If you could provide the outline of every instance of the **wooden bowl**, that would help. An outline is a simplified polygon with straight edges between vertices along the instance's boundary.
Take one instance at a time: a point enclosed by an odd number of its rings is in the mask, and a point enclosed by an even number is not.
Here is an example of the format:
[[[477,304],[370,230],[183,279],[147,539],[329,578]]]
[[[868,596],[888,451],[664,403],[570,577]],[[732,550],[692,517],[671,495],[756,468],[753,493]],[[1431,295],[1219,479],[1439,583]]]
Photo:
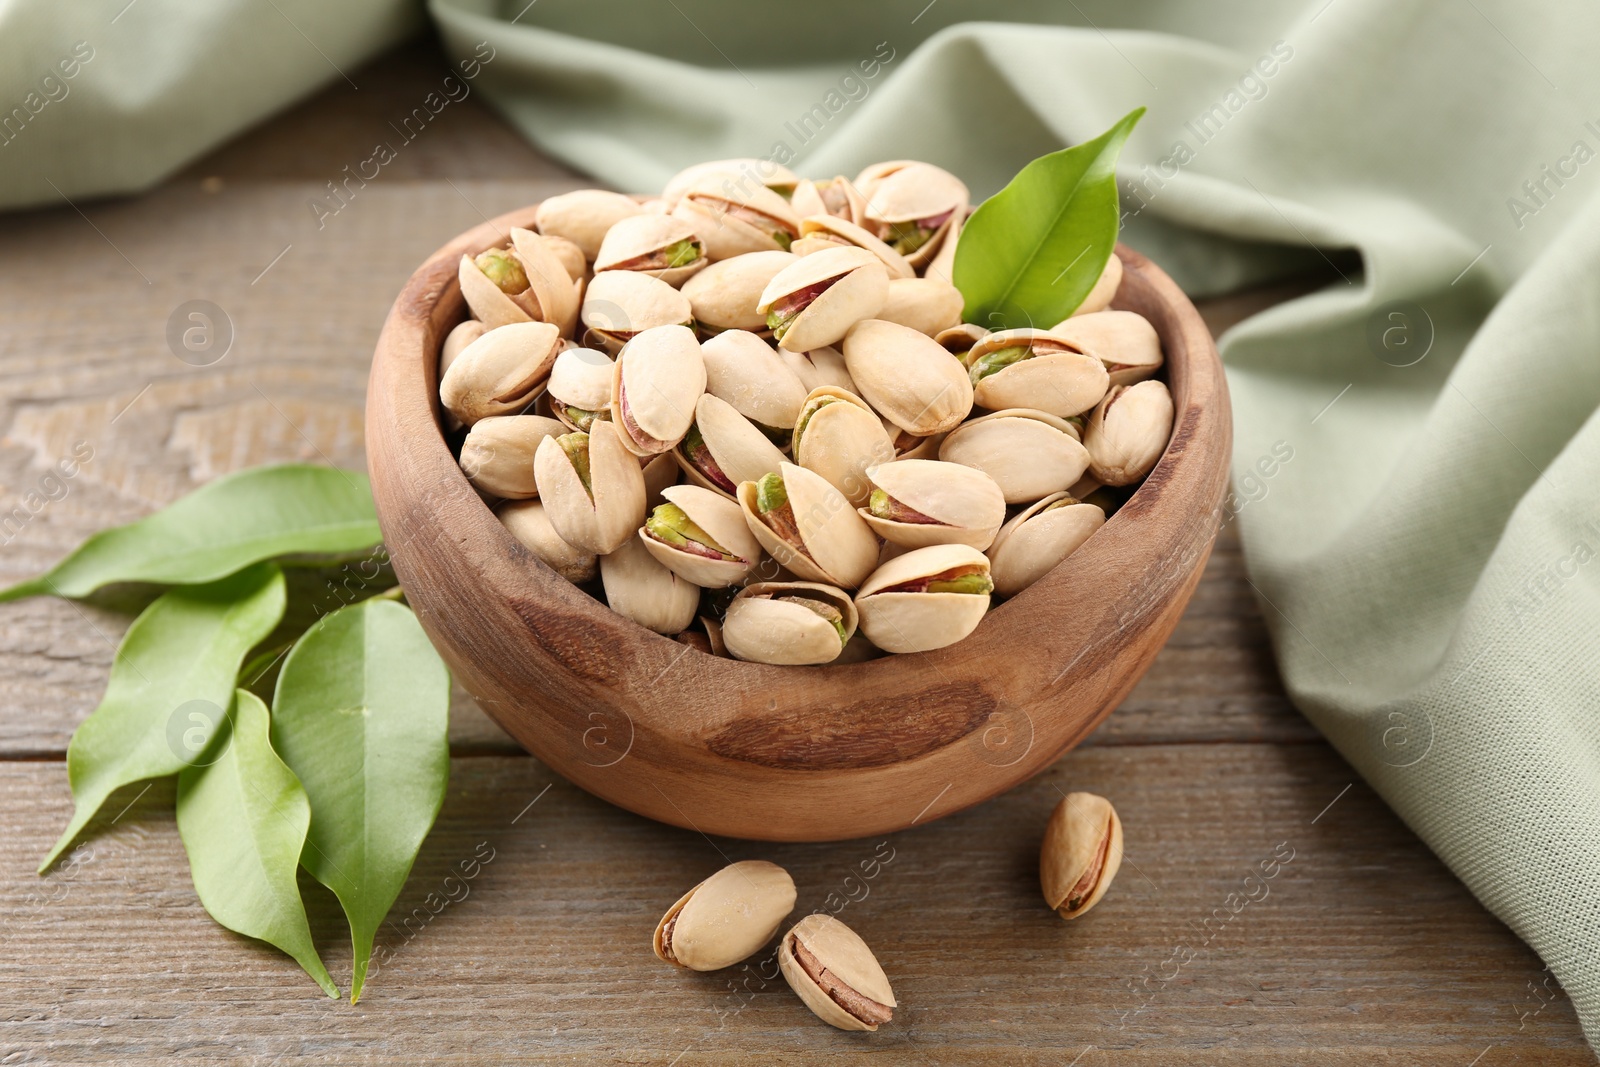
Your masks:
[[[994,609],[969,638],[941,650],[824,667],[776,667],[716,658],[642,628],[557,576],[509,535],[462,475],[441,433],[436,368],[442,338],[466,314],[456,278],[459,257],[502,243],[511,226],[533,226],[532,206],[479,226],[450,242],[416,271],[391,310],[377,348],[368,392],[366,433],[373,488],[386,542],[409,602],[454,674],[496,721],[534,755],[587,791],[641,815],[710,834],[783,841],[833,840],[885,833],[933,820],[995,796],[1037,773],[1084,738],[1126,695],[1164,644],[1195,588],[1218,527],[1231,447],[1231,416],[1216,347],[1196,310],[1168,277],[1140,254],[1118,247],[1126,271],[1114,306],[1143,313],[1161,334],[1177,415],[1174,435],[1157,467],[1130,500],[1070,558],[1030,588]]]

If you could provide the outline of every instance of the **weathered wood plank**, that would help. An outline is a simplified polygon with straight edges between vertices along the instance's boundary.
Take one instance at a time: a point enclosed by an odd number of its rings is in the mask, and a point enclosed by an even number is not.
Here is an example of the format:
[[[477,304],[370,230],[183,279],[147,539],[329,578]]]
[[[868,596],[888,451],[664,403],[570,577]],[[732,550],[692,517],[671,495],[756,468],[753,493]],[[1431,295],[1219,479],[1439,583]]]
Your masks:
[[[1492,1063],[1591,1063],[1565,996],[1529,991],[1545,979],[1536,957],[1486,913],[1364,785],[1324,745],[1225,745],[1082,749],[1027,786],[970,812],[886,839],[820,846],[773,846],[702,837],[630,816],[570,787],[533,759],[457,759],[444,813],[379,943],[382,965],[359,1006],[328,1002],[288,958],[213,926],[194,899],[163,784],[85,846],[78,864],[41,882],[30,871],[69,811],[56,765],[0,764],[0,796],[9,826],[0,846],[0,907],[4,907],[0,1058],[30,1049],[41,1062],[163,1063],[174,1057],[227,1057],[237,1062],[658,1063],[809,1062],[871,1050],[903,1063],[1066,1063],[1091,1045],[1088,1063],[1367,1063],[1387,1061],[1464,1066],[1488,1047]],[[683,890],[728,860],[757,856],[785,864],[800,886],[799,912],[836,908],[878,951],[902,1004],[895,1023],[877,1036],[842,1035],[813,1020],[781,981],[738,970],[710,975],[679,974],[652,957],[648,941],[659,914]],[[1069,925],[1043,906],[1036,883],[1036,847],[1050,808],[1070,788],[1111,796],[1125,822],[1128,860],[1101,906]],[[316,929],[335,975],[347,982],[350,957],[332,900],[318,893]]]

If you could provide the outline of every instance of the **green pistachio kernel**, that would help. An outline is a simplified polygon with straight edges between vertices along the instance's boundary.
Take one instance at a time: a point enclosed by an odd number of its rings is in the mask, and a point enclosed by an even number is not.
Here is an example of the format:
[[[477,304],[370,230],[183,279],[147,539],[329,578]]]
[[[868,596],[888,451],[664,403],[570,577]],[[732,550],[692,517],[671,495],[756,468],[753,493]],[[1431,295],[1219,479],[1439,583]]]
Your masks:
[[[829,404],[842,402],[841,398],[824,395],[818,399],[803,412],[792,434],[792,446],[797,450],[803,433],[816,413]]]
[[[896,251],[903,255],[910,255],[922,247],[932,236],[935,231],[922,228],[914,221],[891,224],[889,234],[886,240]]]
[[[888,493],[881,489],[873,489],[870,495],[869,504],[869,511],[876,517],[887,520],[891,519],[891,499]]]
[[[974,573],[951,579],[929,581],[926,592],[933,593],[991,594],[994,588],[993,581],[988,573]]]
[[[776,472],[768,472],[756,484],[757,509],[764,515],[780,508],[787,503],[787,491],[781,474]]]
[[[477,256],[473,262],[500,290],[508,295],[516,295],[529,289],[529,282],[523,266],[509,249],[491,249]]]
[[[1051,503],[1044,508],[1040,510],[1039,514],[1053,510],[1076,505],[1080,502],[1069,495]]]
[[[804,608],[825,619],[834,627],[842,644],[847,642],[847,631],[842,613],[836,608],[829,604],[803,596],[788,596],[776,598]]]
[[[557,443],[567,455],[585,489],[592,498],[593,493],[591,477],[588,434],[584,432],[576,432],[556,437]]]
[[[774,340],[781,340],[804,307],[789,309],[774,308],[768,312],[766,320],[767,327],[772,331]]]
[[[610,417],[609,411],[596,411],[581,409],[568,405],[563,408],[563,412],[569,418],[579,431],[588,432],[594,422],[598,420],[609,421]]]
[[[666,267],[670,269],[689,265],[701,258],[702,251],[700,243],[693,239],[685,239],[674,243],[661,250],[666,258]]]
[[[779,229],[772,232],[773,239],[777,242],[781,249],[786,251],[790,250],[794,238],[791,234],[784,230]]]
[[[711,549],[724,556],[729,556],[728,552],[705,531],[691,520],[679,506],[671,503],[663,503],[655,508],[645,525],[647,533],[656,539],[670,545],[682,547],[692,542]]]
[[[1025,345],[1002,348],[992,351],[979,358],[971,364],[969,375],[974,386],[984,378],[1029,357],[1032,353],[1031,347]]]

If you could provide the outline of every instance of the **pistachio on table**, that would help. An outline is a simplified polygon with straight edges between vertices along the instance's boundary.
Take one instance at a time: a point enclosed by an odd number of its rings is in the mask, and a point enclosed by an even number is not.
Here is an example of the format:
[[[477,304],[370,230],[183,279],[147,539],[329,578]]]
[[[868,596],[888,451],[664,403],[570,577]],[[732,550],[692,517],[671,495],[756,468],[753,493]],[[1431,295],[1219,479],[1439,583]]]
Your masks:
[[[1083,914],[1100,901],[1116,875],[1123,857],[1123,836],[1120,820],[1109,801],[1095,794],[1076,792],[1066,795],[1053,811],[1046,827],[1040,854],[1040,882],[1046,903],[1064,919],[1073,919]]]
[[[1090,456],[1089,472],[1104,485],[1119,486],[1132,484],[1148,474],[1164,451],[1172,433],[1175,407],[1166,385],[1157,380],[1146,380],[1130,386],[1113,386],[1091,415],[1084,429],[1084,444]]]
[[[703,177],[689,186],[671,209],[672,216],[688,224],[702,239],[706,253],[713,260],[720,260],[751,252],[787,249],[799,233],[799,219],[783,196],[764,185],[712,175]]]
[[[780,349],[800,352],[837,343],[857,323],[878,314],[888,295],[888,274],[879,258],[860,248],[843,246],[804,255],[774,276],[761,293],[757,309],[767,313],[766,323]]]
[[[598,554],[610,553],[631,540],[644,518],[646,495],[643,475],[638,459],[625,448],[615,427],[608,421],[595,421],[588,433],[578,432],[542,439],[534,456],[535,482],[553,528],[564,541],[576,548]]]
[[[971,633],[989,610],[993,585],[988,557],[969,545],[942,544],[912,550],[888,560],[862,583],[855,599],[862,631],[876,646],[893,653],[928,651],[949,645]]]
[[[635,334],[618,354],[612,369],[611,421],[618,427],[624,445],[637,455],[648,456],[670,451],[685,436],[694,418],[693,414],[706,385],[706,370],[699,343],[690,329],[680,325],[662,325]]]
[[[778,250],[748,253],[712,263],[682,284],[682,294],[689,302],[693,321],[702,334],[707,335],[730,329],[746,330],[759,333],[766,330],[766,312],[758,310],[761,293],[774,276],[798,259],[790,252]]]
[[[1043,411],[1021,408],[999,411],[965,422],[946,436],[939,450],[939,459],[984,471],[999,485],[1007,504],[1026,504],[1073,486],[1083,475],[1090,462],[1089,453],[1079,440],[1076,425]]]
[[[989,547],[1005,519],[1006,502],[1000,488],[990,476],[975,467],[929,459],[900,459],[870,467],[865,473],[871,487],[868,506],[860,510],[863,518],[883,539],[911,549],[944,544],[964,544],[980,551]]]
[[[489,416],[516,414],[529,407],[548,376],[559,349],[559,328],[544,322],[522,322],[491,329],[463,349],[444,373],[440,387],[441,402],[449,412],[467,426]]]
[[[680,220],[667,215],[643,214],[621,220],[608,231],[594,260],[595,275],[612,270],[638,271],[678,287],[709,264],[702,244],[692,228]]]
[[[617,353],[635,335],[652,328],[667,325],[688,326],[692,321],[692,312],[687,297],[668,283],[639,271],[612,270],[596,275],[587,285],[579,317],[586,328],[585,343],[592,347],[597,344],[611,354]]]
[[[438,367],[438,373],[442,379],[450,366],[464,349],[483,335],[488,329],[487,324],[477,319],[468,319],[454,326],[446,336],[441,349]]]
[[[919,268],[930,262],[951,229],[955,218],[965,212],[969,199],[967,187],[955,176],[933,165],[912,161],[896,161],[867,168],[857,179],[856,183],[868,200],[864,213],[867,226],[876,229],[878,236]]]
[[[1003,526],[988,549],[995,594],[1004,597],[1013,596],[1041,578],[1084,543],[1106,520],[1105,511],[1094,504],[1083,502],[1066,491],[1047,496],[1020,512]]]
[[[970,414],[975,395],[967,372],[949,352],[928,336],[904,325],[868,318],[855,323],[844,338],[842,349],[846,365],[863,398],[886,418],[908,433],[924,436],[952,429]]]
[[[784,461],[778,471],[739,485],[737,497],[750,530],[775,561],[801,579],[849,588],[858,587],[875,565],[878,555],[878,540],[842,494],[817,473]]]
[[[737,659],[768,664],[800,665],[829,663],[839,658],[857,630],[858,614],[849,593],[834,586],[810,582],[760,582],[744,587],[728,606],[720,633],[728,653]]]
[[[768,943],[786,916],[792,911],[797,894],[792,878],[782,867],[766,861],[746,860],[726,866],[685,893],[665,913],[654,931],[653,946],[658,959],[699,972],[722,969],[748,958]]]
[[[759,480],[764,474],[777,471],[786,458],[768,436],[725,401],[708,392],[696,402],[693,420],[673,454],[691,481],[733,498],[741,482]]]
[[[854,931],[833,916],[820,913],[807,916],[783,935],[779,947],[779,964],[782,975],[808,1008],[822,1020],[843,1030],[872,1031],[891,1020],[897,1003],[886,975],[869,947]]]
[[[604,190],[588,189],[549,197],[540,204],[535,215],[536,225],[541,234],[562,237],[574,243],[590,261],[597,256],[604,237],[611,227],[626,218],[642,214],[645,210],[636,200],[623,194]]]
[[[543,502],[536,499],[509,502],[498,509],[497,516],[515,539],[536,557],[574,585],[588,582],[596,576],[599,558],[592,552],[576,548],[561,539],[550,522]]]
[[[1109,310],[1085,314],[1076,314],[1051,328],[1050,334],[1077,345],[1099,358],[1108,368],[1110,385],[1130,385],[1153,376],[1162,366],[1163,358],[1159,337],[1153,325],[1141,315],[1132,311]]]
[[[967,363],[977,405],[992,411],[1021,407],[1038,409],[1062,417],[1075,416],[1093,408],[1106,393],[1110,379],[1104,363],[1069,340],[1043,330],[1019,329],[993,332],[976,342],[968,352]]]
[[[747,576],[760,557],[761,549],[746,524],[739,506],[722,495],[695,485],[675,485],[662,491],[665,502],[657,506],[638,532],[647,551],[667,568],[698,587],[719,588],[737,584]]]
[[[536,415],[507,415],[484,418],[474,424],[462,445],[459,463],[474,486],[495,497],[511,500],[537,497],[533,458],[540,443],[545,437],[558,436],[568,431],[558,420]]]
[[[819,474],[845,496],[852,506],[859,508],[867,503],[872,488],[866,474],[868,468],[895,458],[894,445],[882,422],[865,401],[846,389],[822,385],[807,395],[797,418],[790,449],[797,464]]]
[[[611,391],[614,368],[612,358],[600,351],[581,347],[565,349],[556,357],[547,380],[545,396],[549,403],[552,416],[573,430],[587,432],[596,419],[610,420]]]
[[[786,447],[808,392],[799,377],[774,349],[755,334],[741,330],[727,330],[707,339],[701,346],[706,375],[706,391],[727,402],[759,428],[779,447]]]
[[[640,538],[628,538],[617,548],[601,556],[599,563],[600,574],[607,602],[612,610],[648,629],[667,635],[676,634],[687,628],[694,620],[700,599],[700,589],[658,561]]]

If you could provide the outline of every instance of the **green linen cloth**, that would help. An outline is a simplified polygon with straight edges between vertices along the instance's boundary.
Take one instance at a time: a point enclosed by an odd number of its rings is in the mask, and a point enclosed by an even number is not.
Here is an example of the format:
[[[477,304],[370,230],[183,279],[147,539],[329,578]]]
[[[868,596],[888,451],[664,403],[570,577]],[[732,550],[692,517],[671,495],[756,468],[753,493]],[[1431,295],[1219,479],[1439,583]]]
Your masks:
[[[540,147],[626,190],[652,190],[683,164],[727,155],[773,156],[810,175],[854,174],[866,162],[906,156],[942,163],[986,196],[1032,157],[1098,133],[1135,105],[1150,108],[1123,155],[1125,237],[1197,294],[1325,264],[1343,280],[1244,322],[1222,338],[1236,414],[1235,490],[1224,519],[1236,522],[1292,699],[1481,900],[1541,953],[1574,1001],[1592,1043],[1600,1034],[1600,433],[1600,75],[1589,52],[1600,35],[1600,9],[1565,2],[1365,0],[1211,4],[816,0],[804,6],[711,1],[432,0],[431,13],[454,58],[466,59],[486,39],[497,52],[476,86]],[[49,103],[0,148],[0,206],[141,188],[238,128],[331,78],[404,32],[415,13],[404,3],[210,3],[143,0],[63,5],[37,1],[0,6],[0,109],[21,104],[79,39],[95,47],[62,101]]]

